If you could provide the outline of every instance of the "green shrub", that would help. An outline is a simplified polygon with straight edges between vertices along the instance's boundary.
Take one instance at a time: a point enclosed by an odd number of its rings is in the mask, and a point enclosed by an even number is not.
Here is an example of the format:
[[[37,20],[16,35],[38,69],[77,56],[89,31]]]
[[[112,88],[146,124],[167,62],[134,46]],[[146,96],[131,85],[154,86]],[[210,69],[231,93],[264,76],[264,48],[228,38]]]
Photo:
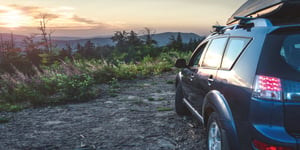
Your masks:
[[[20,103],[29,102],[34,105],[39,105],[43,103],[47,98],[37,90],[25,84],[18,84],[12,89],[7,88],[7,89],[2,88],[1,95],[2,99],[5,99],[7,102],[12,103]]]
[[[20,105],[13,104],[7,103],[0,103],[0,112],[3,111],[16,112],[21,110],[24,108]]]
[[[94,94],[92,88],[94,81],[92,77],[86,74],[83,74],[79,75],[74,75],[69,77],[67,76],[62,76],[58,84],[58,87],[60,91],[63,95],[63,100],[72,101],[78,101],[86,99],[89,99],[94,96]]]

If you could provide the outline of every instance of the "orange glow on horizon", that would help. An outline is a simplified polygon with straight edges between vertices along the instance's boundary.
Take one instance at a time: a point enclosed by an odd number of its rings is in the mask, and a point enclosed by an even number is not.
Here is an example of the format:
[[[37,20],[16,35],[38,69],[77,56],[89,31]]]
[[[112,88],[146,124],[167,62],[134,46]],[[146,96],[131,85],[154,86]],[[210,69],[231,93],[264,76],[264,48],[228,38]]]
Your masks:
[[[1,8],[7,11],[3,13],[0,16],[1,23],[1,27],[10,28],[17,28],[21,26],[22,18],[21,11],[13,9],[11,9],[7,7],[3,7]]]
[[[57,0],[46,1],[34,0],[26,1],[11,0],[0,3],[0,27],[4,33],[6,29],[13,29],[15,33],[30,34],[38,31],[41,19],[41,15],[48,14],[46,27],[50,30],[56,30],[55,34],[74,36],[94,36],[112,34],[116,31],[123,30],[142,30],[146,27],[154,29],[157,32],[193,32],[199,34],[208,34],[212,25],[217,21],[221,23],[229,17],[233,11],[243,0],[231,0],[219,2],[213,2],[205,0],[191,0],[187,2],[180,0],[148,1],[149,0],[132,0],[128,1],[116,0],[91,0],[91,3],[86,3],[80,0],[65,1]],[[216,11],[219,11],[221,15],[215,15]],[[166,7],[168,10],[166,13]]]

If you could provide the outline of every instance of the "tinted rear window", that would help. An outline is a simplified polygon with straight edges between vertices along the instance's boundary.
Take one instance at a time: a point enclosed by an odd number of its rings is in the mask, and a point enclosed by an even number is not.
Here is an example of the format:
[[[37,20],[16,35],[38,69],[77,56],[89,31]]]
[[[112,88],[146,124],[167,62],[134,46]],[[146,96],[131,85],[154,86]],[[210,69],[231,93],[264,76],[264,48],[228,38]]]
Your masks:
[[[280,51],[280,55],[284,58],[285,62],[290,65],[290,66],[298,71],[300,71],[300,34],[296,34],[298,35],[292,35],[286,36],[286,38],[284,40]]]
[[[288,79],[296,80],[300,81],[300,30],[296,32],[295,31],[291,32],[289,31],[279,32],[275,32],[267,36],[267,37],[264,42],[264,46],[263,46],[261,55],[260,56],[260,60],[258,65],[257,74],[267,75],[272,76]]]

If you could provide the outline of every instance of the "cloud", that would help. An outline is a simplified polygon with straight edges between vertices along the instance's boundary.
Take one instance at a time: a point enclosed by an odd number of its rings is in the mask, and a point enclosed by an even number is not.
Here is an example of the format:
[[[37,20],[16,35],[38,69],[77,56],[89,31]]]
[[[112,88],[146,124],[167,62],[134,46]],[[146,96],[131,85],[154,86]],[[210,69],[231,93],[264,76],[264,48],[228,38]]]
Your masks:
[[[12,9],[13,9],[21,11],[23,15],[33,17],[31,18],[37,19],[41,19],[43,15],[46,15],[46,18],[52,20],[50,19],[55,19],[60,17],[60,15],[59,14],[49,13],[49,12],[48,8],[35,6],[25,6],[13,4],[8,6]]]
[[[60,15],[56,14],[46,13],[39,13],[41,14],[36,14],[36,15],[32,17],[35,19],[40,19],[44,18],[48,20],[51,20],[60,18]]]
[[[0,9],[0,13],[7,13],[7,11],[5,10]]]
[[[82,23],[91,24],[98,24],[96,21],[89,19],[77,16],[78,15],[74,15],[72,19],[74,21]]]
[[[18,28],[18,32],[22,34],[38,32],[37,28],[40,24],[40,22],[44,15],[47,22],[47,28],[55,30],[57,35],[62,34],[76,34],[80,35],[86,34],[86,36],[90,35],[103,34],[108,34],[119,29],[119,25],[113,22],[102,22],[92,18],[84,17],[80,15],[76,14],[75,8],[64,6],[51,7],[35,6],[29,6],[19,5],[0,5],[0,18],[1,20],[1,14],[12,12],[17,12],[16,14],[20,19],[19,25],[22,28]],[[7,23],[0,21],[0,27],[7,27]]]
[[[13,4],[8,6],[10,7],[10,8],[22,11],[23,14],[27,15],[34,16],[41,13],[43,9],[42,7],[32,6],[24,6]]]
[[[72,21],[76,22],[80,24],[85,24],[85,26],[90,26],[92,28],[99,28],[97,29],[101,28],[102,29],[106,28],[110,28],[114,27],[110,24],[105,23],[96,21],[91,19],[86,18],[75,15],[72,17]]]
[[[30,17],[34,20],[36,20],[43,19],[41,18],[45,15],[47,20],[52,20],[56,19],[62,21],[70,22],[74,22],[74,24],[86,25],[91,26],[97,26],[102,25],[104,24],[91,19],[82,17],[75,14],[74,11],[75,9],[71,7],[62,6],[58,7],[51,7],[31,6],[26,6],[14,4],[11,5],[5,6],[3,7],[6,8],[10,8],[8,9],[1,9],[1,6],[0,9],[0,14],[3,10],[3,12],[7,12],[13,9],[14,10],[16,10],[21,11],[22,15],[29,17]]]

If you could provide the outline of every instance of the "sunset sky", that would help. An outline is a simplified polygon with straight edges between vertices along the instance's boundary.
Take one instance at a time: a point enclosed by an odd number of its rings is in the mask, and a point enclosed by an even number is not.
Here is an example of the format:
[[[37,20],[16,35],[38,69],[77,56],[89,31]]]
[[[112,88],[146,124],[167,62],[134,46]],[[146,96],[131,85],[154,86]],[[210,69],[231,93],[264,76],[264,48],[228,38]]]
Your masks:
[[[192,32],[201,35],[207,35],[211,29],[211,25],[218,23],[224,25],[233,12],[247,0],[84,0],[0,0],[0,33],[12,32],[16,34],[23,34],[27,35],[33,33],[38,33],[39,22],[41,18],[41,14],[47,14],[48,22],[47,27],[54,31],[53,36],[66,36],[87,37],[104,36],[113,35],[114,31],[127,30],[133,30],[139,33],[146,27],[150,28],[157,33],[170,31],[171,32]]]

